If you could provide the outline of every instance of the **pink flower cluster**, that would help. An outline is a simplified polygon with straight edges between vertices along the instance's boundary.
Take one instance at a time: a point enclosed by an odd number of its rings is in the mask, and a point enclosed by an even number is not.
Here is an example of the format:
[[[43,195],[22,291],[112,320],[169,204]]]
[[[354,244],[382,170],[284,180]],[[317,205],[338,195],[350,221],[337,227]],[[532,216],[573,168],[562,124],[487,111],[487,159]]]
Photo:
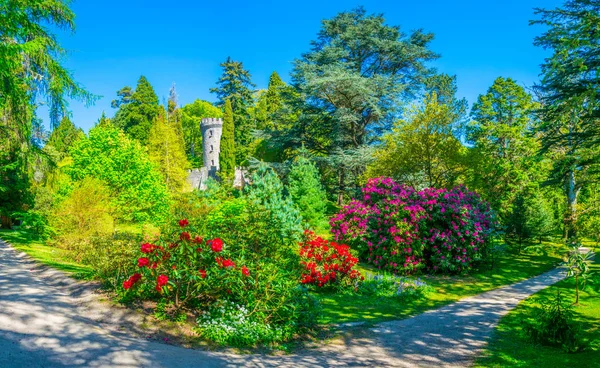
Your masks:
[[[456,273],[468,271],[475,261],[480,260],[485,253],[486,241],[492,231],[494,223],[494,216],[487,203],[483,202],[478,195],[461,186],[451,190],[430,188],[419,191],[396,182],[390,178],[374,178],[369,180],[363,191],[363,199],[353,201],[330,220],[331,229],[336,240],[346,242],[359,251],[361,258],[381,269],[386,269],[396,273],[413,273],[425,267],[432,272]]]

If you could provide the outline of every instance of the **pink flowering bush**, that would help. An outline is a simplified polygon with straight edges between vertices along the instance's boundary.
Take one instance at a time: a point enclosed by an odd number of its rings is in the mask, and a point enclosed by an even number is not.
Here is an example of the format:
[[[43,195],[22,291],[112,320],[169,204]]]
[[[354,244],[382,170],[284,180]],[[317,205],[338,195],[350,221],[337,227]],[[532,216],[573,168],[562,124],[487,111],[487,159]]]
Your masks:
[[[379,268],[402,274],[414,273],[424,268],[432,272],[457,273],[468,271],[476,261],[481,260],[485,253],[486,241],[493,229],[493,214],[488,204],[482,201],[479,196],[463,187],[458,187],[451,190],[430,188],[418,192],[410,187],[396,183],[392,178],[374,178],[369,180],[363,191],[363,200],[354,200],[329,221],[335,240],[349,244],[359,252],[361,258]]]

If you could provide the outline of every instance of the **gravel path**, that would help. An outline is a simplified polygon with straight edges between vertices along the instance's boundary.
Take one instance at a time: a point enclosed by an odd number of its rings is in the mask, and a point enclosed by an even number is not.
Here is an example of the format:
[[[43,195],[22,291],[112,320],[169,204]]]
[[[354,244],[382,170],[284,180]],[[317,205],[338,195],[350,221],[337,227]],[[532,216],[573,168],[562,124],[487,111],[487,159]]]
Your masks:
[[[189,367],[217,367],[230,366],[273,367],[287,366],[300,367],[344,366],[443,367],[467,367],[481,350],[500,318],[526,297],[562,279],[565,273],[557,269],[516,284],[481,294],[405,320],[382,323],[357,336],[342,337],[318,348],[303,350],[297,354],[282,356],[256,355],[238,355],[230,353],[188,349],[147,340],[141,330],[135,330],[139,324],[139,315],[120,308],[111,307],[105,302],[101,302],[89,287],[73,281],[57,271],[37,266],[27,257],[0,241],[0,367]]]

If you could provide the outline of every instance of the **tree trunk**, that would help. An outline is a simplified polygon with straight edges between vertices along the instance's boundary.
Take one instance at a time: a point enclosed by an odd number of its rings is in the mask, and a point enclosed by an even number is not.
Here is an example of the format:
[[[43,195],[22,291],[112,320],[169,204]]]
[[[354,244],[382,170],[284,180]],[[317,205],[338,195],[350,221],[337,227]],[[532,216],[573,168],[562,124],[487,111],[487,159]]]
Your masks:
[[[1,215],[0,217],[1,227],[7,229],[11,229],[12,227],[12,220],[10,217],[10,216]]]
[[[576,286],[575,284],[576,288],[576,299],[575,304],[578,305],[579,303],[579,295],[578,280],[578,276],[577,274],[575,278]]]
[[[565,229],[564,233],[565,237],[565,240],[573,239],[577,237],[576,225],[577,217],[577,199],[579,192],[579,190],[576,185],[575,172],[571,169],[567,174],[567,178],[565,184],[565,191],[567,202],[567,207],[564,219]]]
[[[337,200],[337,204],[341,206],[343,203],[344,194],[345,190],[345,173],[344,169],[341,169],[339,173],[339,183],[338,181],[339,190]]]

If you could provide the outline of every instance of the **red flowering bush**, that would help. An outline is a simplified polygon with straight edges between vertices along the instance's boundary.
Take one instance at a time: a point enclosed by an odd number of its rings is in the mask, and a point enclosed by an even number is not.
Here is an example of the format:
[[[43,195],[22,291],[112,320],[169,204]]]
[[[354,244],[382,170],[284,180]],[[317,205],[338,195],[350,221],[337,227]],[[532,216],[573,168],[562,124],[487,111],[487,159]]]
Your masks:
[[[301,280],[302,284],[311,284],[320,287],[331,286],[335,285],[344,286],[351,285],[356,278],[361,278],[361,273],[353,268],[358,262],[358,258],[352,255],[349,246],[327,241],[317,236],[311,231],[307,230],[305,233],[305,239],[300,245],[300,251],[301,263],[304,268]]]
[[[390,178],[374,178],[369,180],[363,191],[363,200],[354,200],[330,220],[332,232],[336,240],[346,242],[359,251],[361,258],[381,269],[389,270],[395,273],[409,274],[425,268],[432,272],[458,273],[468,271],[474,264],[485,256],[486,241],[493,231],[494,225],[494,216],[488,204],[480,199],[478,195],[461,186],[451,190],[430,188],[419,191],[395,182]]]
[[[153,290],[172,302],[177,307],[191,303],[199,297],[218,300],[224,293],[231,294],[234,289],[250,288],[253,281],[250,277],[250,270],[246,265],[239,269],[220,238],[216,238],[205,241],[199,236],[193,236],[188,230],[189,222],[185,219],[178,222],[180,229],[175,230],[167,239],[163,238],[154,244],[148,243],[143,243],[140,248],[142,256],[137,259],[137,265],[140,270],[123,283],[123,288],[127,290],[138,284],[147,291]]]

